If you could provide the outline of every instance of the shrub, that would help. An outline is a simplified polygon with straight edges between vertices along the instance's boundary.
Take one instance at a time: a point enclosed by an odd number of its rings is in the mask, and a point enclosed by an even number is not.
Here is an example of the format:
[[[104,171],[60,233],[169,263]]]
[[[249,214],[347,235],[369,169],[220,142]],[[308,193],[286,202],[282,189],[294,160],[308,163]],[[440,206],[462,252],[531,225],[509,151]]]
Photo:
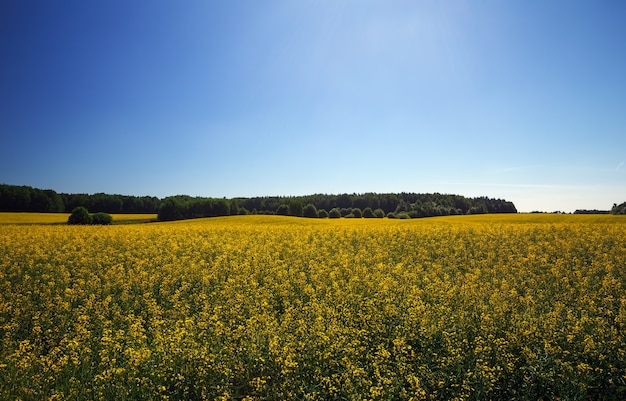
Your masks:
[[[315,218],[317,218],[318,217],[318,213],[317,209],[314,205],[309,203],[304,207],[303,212],[304,217]]]
[[[99,212],[92,215],[92,224],[103,225],[108,225],[112,224],[113,219],[111,215],[103,212]]]
[[[357,208],[353,208],[351,212],[352,216],[356,218],[360,218],[362,217],[362,213],[361,209]]]
[[[334,208],[330,210],[329,214],[329,218],[339,218],[341,217],[341,213],[338,208]]]
[[[318,209],[318,217],[321,218],[327,218],[329,217],[329,213],[324,209],[320,209],[319,211]]]
[[[373,211],[374,215],[377,218],[384,218],[385,216],[385,214],[383,210],[379,208]]]
[[[372,207],[366,207],[363,211],[363,217],[366,218],[374,218],[375,216],[373,210],[370,208]]]
[[[68,224],[77,225],[84,225],[92,223],[92,217],[89,213],[85,207],[79,206],[74,209],[68,219]]]
[[[285,215],[285,216],[289,214],[289,206],[285,204],[282,204],[277,208],[276,213],[278,215]]]
[[[406,212],[401,212],[396,214],[396,218],[401,219],[409,219],[412,217]]]
[[[297,199],[291,199],[288,206],[288,213],[289,215],[299,217],[303,216],[303,205],[301,200]]]

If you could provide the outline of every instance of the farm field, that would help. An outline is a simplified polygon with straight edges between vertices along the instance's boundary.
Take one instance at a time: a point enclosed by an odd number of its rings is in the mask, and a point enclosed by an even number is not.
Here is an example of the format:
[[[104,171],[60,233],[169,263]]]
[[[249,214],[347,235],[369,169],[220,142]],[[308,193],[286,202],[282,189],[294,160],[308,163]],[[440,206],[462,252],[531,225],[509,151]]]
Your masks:
[[[626,217],[606,215],[476,215],[407,220],[373,219],[312,219],[272,216],[238,216],[162,223],[101,226],[69,226],[61,224],[11,224],[2,213],[0,228],[0,399],[160,400],[215,399],[373,399],[457,400],[626,399]]]
[[[0,212],[0,224],[58,224],[67,223],[70,213],[41,213],[19,212]],[[157,214],[111,214],[114,224],[118,223],[137,222],[144,222],[157,219]]]

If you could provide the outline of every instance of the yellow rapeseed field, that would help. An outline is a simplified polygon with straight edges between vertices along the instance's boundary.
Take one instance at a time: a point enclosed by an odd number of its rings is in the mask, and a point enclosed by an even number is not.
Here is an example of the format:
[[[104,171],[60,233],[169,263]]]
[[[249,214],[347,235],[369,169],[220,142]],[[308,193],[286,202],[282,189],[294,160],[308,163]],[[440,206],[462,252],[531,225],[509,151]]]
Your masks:
[[[0,400],[75,400],[352,399],[476,400],[625,399],[626,395],[626,218],[616,216],[492,215],[405,220],[371,219],[324,220],[270,216],[238,216],[167,223],[102,226],[0,224]]]
[[[0,212],[0,224],[58,224],[67,223],[70,213],[45,213],[23,212]],[[133,222],[148,222],[157,218],[157,214],[112,214],[112,216],[114,223]]]

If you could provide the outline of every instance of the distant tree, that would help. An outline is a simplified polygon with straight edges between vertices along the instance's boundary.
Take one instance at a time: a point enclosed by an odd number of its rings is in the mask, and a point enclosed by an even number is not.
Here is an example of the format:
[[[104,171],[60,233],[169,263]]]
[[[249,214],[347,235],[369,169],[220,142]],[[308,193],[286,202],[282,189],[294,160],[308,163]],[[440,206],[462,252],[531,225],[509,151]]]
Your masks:
[[[614,204],[611,210],[611,213],[616,215],[619,214],[626,214],[626,202],[622,203],[620,205]]]
[[[342,194],[337,197],[337,206],[344,209],[352,206],[352,198],[350,195],[346,194]]]
[[[185,218],[184,211],[184,206],[183,201],[174,197],[166,198],[161,204],[159,208],[158,216],[158,220],[162,221],[166,221],[179,220]]]
[[[376,217],[371,207],[366,207],[363,211],[363,217],[366,218],[372,218]]]
[[[473,206],[469,209],[468,214],[483,214],[488,213],[486,205],[484,203],[480,203],[477,205]]]
[[[303,205],[301,200],[297,198],[292,198],[289,203],[289,215],[294,216],[300,217],[303,216]]]
[[[99,225],[108,225],[112,224],[113,219],[111,215],[107,213],[101,212],[97,212],[99,213],[94,213],[92,216],[92,224]]]
[[[79,206],[74,209],[68,219],[68,224],[75,225],[82,225],[91,224],[93,220],[87,209],[85,207]]]
[[[360,218],[362,217],[362,213],[361,209],[357,208],[353,208],[351,212],[354,218]]]
[[[398,204],[395,210],[396,215],[401,212],[406,212],[410,210],[410,206],[409,205],[406,201],[402,200],[398,203]]]
[[[230,212],[229,210],[230,215],[246,214],[248,213],[241,213],[240,210],[239,206],[238,201],[237,199],[234,199],[230,201]]]
[[[401,212],[396,214],[396,218],[401,219],[409,219],[412,217],[407,213],[409,212]]]
[[[379,208],[373,211],[374,215],[377,218],[381,218],[385,217],[385,214],[383,210]]]
[[[309,203],[304,207],[303,212],[304,217],[315,218],[319,217],[318,216],[318,212],[317,209],[313,204]]]
[[[289,206],[285,204],[280,204],[276,210],[276,214],[279,215],[283,215],[285,216],[289,214]]]
[[[338,208],[334,208],[329,211],[329,218],[339,218],[341,217],[341,213],[339,209]]]
[[[327,218],[329,217],[329,213],[324,209],[320,209],[319,211],[318,209],[318,217],[321,218]]]

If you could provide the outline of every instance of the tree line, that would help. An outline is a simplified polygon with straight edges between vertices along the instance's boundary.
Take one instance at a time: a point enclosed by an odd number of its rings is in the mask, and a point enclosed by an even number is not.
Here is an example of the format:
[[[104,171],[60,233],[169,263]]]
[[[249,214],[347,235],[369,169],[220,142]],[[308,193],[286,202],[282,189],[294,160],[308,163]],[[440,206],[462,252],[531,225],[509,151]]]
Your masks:
[[[271,196],[227,199],[223,198],[193,197],[185,195],[170,196],[162,199],[148,196],[134,196],[99,193],[93,194],[69,194],[23,186],[0,184],[0,211],[13,212],[69,212],[81,206],[91,211],[109,213],[158,213],[159,220],[172,220],[244,214],[273,214],[312,217],[384,217],[413,218],[452,215],[492,213],[517,213],[516,208],[512,202],[501,199],[482,197],[469,198],[465,196],[435,193],[405,193],[319,194],[303,196]]]
[[[469,198],[459,195],[452,195],[436,193],[426,194],[408,193],[386,194],[366,193],[364,194],[343,194],[337,195],[319,194],[303,196],[279,197],[261,197],[222,199],[184,196],[167,197],[163,200],[159,209],[159,220],[170,220],[243,214],[272,214],[305,217],[368,217],[413,218],[452,215],[492,213],[517,213],[514,203],[501,199],[494,199],[486,197]]]
[[[0,211],[7,212],[64,212],[68,213],[80,206],[97,212],[114,213],[157,213],[162,200],[156,197],[144,196],[113,195],[104,193],[88,194],[71,194],[61,193],[48,189],[44,190],[30,187],[0,184]]]

